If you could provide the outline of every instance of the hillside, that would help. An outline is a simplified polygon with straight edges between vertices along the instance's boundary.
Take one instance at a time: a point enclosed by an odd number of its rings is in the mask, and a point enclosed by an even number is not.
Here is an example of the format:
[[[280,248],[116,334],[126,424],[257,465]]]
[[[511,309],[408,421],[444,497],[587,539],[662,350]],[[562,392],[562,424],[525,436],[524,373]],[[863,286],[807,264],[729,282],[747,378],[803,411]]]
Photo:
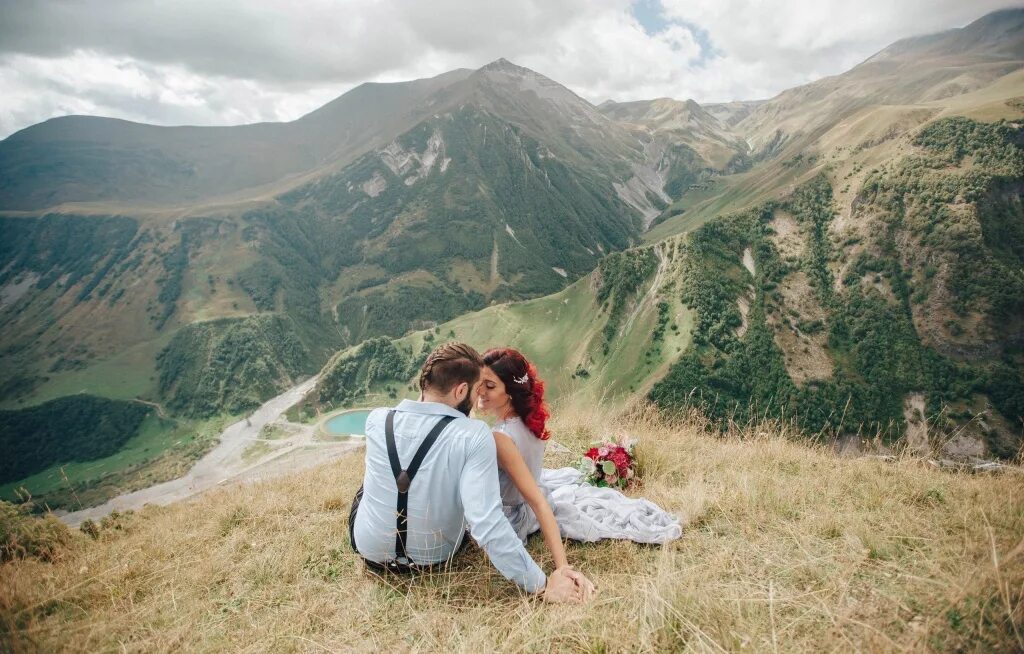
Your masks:
[[[658,247],[627,251],[607,256],[594,273],[556,294],[524,302],[501,304],[459,317],[429,330],[416,332],[398,339],[378,338],[339,353],[325,367],[315,390],[306,403],[323,409],[369,402],[387,392],[407,394],[425,356],[438,343],[455,338],[483,349],[500,344],[521,348],[539,367],[551,398],[588,396],[615,404],[632,395],[644,392],[689,343],[691,315],[671,291],[679,272],[675,243],[666,243]]]
[[[735,125],[735,129],[751,143],[755,156],[769,156],[793,148],[806,148],[839,123],[866,108],[876,106],[904,107],[945,100],[981,89],[1024,66],[1024,11],[1013,9],[990,14],[962,28],[931,35],[902,40],[881,51],[847,72],[787,91],[764,103]]]
[[[592,649],[611,652],[704,650],[1015,651],[1021,648],[1024,519],[1019,475],[968,475],[938,471],[916,460],[838,459],[830,451],[791,442],[772,425],[759,425],[718,438],[707,436],[707,425],[693,417],[670,423],[612,415],[562,404],[555,408],[554,439],[579,453],[596,437],[625,433],[639,438],[643,486],[637,493],[678,514],[686,525],[682,539],[661,548],[622,542],[567,545],[568,559],[598,583],[597,601],[582,608],[546,606],[522,596],[493,570],[474,545],[442,574],[384,583],[365,574],[347,544],[347,508],[362,475],[362,453],[300,475],[267,483],[219,488],[189,503],[112,517],[82,533],[49,536],[37,527],[38,542],[20,541],[33,550],[50,551],[51,563],[29,557],[0,565],[0,635],[7,650],[254,650],[267,651],[414,649],[457,651]],[[534,538],[528,548],[546,570],[552,565],[540,539]],[[547,466],[570,464],[572,454],[554,455],[549,447]]]
[[[761,103],[735,103],[727,116],[744,116],[739,120],[726,119],[729,129],[749,145],[753,169],[728,177],[714,179],[675,202],[656,219],[655,226],[644,237],[649,242],[692,229],[715,217],[788,195],[796,185],[822,171],[830,173],[842,201],[840,210],[845,214],[868,170],[900,155],[900,141],[927,123],[941,117],[964,116],[985,122],[1019,117],[1019,99],[1024,93],[1024,11],[1017,9],[992,13],[962,28],[897,42],[847,72],[782,92],[777,96]],[[704,107],[710,113],[722,110]]]

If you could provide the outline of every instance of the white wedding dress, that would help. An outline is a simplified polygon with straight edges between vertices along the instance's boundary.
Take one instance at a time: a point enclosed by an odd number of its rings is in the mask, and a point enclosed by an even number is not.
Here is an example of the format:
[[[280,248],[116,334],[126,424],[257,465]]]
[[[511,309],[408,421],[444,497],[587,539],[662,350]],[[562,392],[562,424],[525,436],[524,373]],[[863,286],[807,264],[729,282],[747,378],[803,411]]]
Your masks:
[[[680,537],[683,531],[679,519],[646,499],[627,497],[616,489],[594,487],[583,481],[581,472],[573,468],[541,469],[546,442],[535,437],[517,416],[495,424],[493,430],[507,435],[514,441],[531,473],[548,499],[563,538],[587,542],[593,542],[603,539],[625,539],[641,543],[662,544]],[[508,475],[499,469],[499,477],[504,512],[522,541],[539,529],[539,524],[532,510],[523,498]]]

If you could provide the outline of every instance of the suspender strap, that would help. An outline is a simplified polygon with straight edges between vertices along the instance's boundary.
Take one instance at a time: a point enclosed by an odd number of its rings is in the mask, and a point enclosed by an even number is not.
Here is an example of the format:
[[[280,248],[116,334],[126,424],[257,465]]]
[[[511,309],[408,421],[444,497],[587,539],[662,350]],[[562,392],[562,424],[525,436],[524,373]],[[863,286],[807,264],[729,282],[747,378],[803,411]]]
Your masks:
[[[398,491],[396,513],[396,535],[395,558],[409,560],[406,549],[406,542],[408,522],[408,493],[411,483],[426,455],[440,434],[451,421],[456,419],[452,416],[444,416],[433,427],[416,451],[408,469],[403,469],[398,456],[394,433],[394,420],[395,410],[390,410],[387,415],[385,422],[385,430],[386,442],[389,460]]]

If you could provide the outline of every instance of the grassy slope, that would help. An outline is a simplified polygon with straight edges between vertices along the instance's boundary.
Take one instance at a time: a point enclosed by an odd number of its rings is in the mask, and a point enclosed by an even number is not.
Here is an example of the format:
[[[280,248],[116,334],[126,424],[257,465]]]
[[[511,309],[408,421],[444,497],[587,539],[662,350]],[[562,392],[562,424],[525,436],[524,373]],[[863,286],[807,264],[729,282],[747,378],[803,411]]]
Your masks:
[[[15,409],[27,405],[39,404],[59,397],[84,392],[115,399],[153,398],[157,395],[155,362],[157,354],[171,339],[173,332],[168,331],[157,338],[128,347],[110,358],[101,360],[84,368],[50,374],[50,380],[37,387],[24,401],[10,399],[0,402],[0,409]]]
[[[654,243],[674,235],[691,232],[716,217],[756,206],[770,199],[775,199],[789,193],[801,182],[811,177],[818,168],[806,165],[786,166],[779,162],[772,162],[743,173],[713,178],[708,189],[688,192],[664,212],[671,217],[654,227],[644,235],[644,242]]]
[[[603,330],[607,320],[607,309],[602,308],[596,297],[596,274],[584,277],[560,292],[532,300],[496,305],[458,317],[431,330],[416,332],[394,341],[396,346],[419,353],[429,333],[436,343],[457,339],[471,344],[482,352],[491,347],[505,346],[520,349],[537,367],[547,386],[547,398],[554,399],[570,394],[620,404],[633,394],[644,392],[667,371],[669,367],[688,346],[693,321],[692,312],[681,304],[678,292],[664,286],[676,280],[678,261],[668,261],[660,254],[662,272],[654,274],[627,303],[623,320],[606,356],[603,352]],[[657,302],[665,299],[669,304],[669,324],[675,324],[679,330],[666,329],[663,341],[659,345],[651,339],[658,317]],[[394,383],[382,382],[372,386],[368,394],[356,401],[358,405],[392,404],[383,388]],[[675,243],[665,243],[655,248],[661,254],[668,250]],[[590,374],[586,378],[574,375],[580,365]],[[412,387],[406,386],[403,392],[410,396],[415,394]]]
[[[472,545],[447,572],[413,580],[382,581],[367,575],[347,544],[347,506],[362,476],[362,453],[285,480],[217,489],[186,505],[148,508],[103,530],[97,543],[79,534],[53,565],[29,559],[0,566],[0,634],[14,649],[307,651],[312,650],[549,651],[553,650],[624,651],[1020,650],[1024,608],[1024,511],[1018,474],[972,476],[938,471],[917,461],[839,460],[828,450],[792,443],[769,424],[725,438],[709,438],[702,423],[692,418],[671,425],[620,418],[560,405],[555,410],[554,437],[577,452],[608,427],[641,438],[642,494],[685,519],[684,538],[662,548],[612,541],[590,545],[568,544],[569,559],[598,583],[598,599],[587,607],[550,607],[521,596]],[[528,548],[546,570],[552,565],[540,539],[533,538]],[[547,455],[548,467],[570,463],[571,455]]]

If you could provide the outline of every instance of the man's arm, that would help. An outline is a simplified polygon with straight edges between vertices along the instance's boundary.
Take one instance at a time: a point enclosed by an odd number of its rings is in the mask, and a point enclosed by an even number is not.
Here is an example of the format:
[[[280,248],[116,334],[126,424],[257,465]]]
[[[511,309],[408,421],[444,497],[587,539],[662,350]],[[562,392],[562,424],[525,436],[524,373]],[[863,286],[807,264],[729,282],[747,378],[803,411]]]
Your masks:
[[[460,492],[466,519],[469,524],[472,537],[485,551],[493,564],[501,574],[528,592],[535,593],[544,590],[547,580],[543,572],[528,554],[502,510],[501,506],[496,449],[490,430],[481,424],[481,433],[473,435],[468,445],[467,458],[460,480]]]

